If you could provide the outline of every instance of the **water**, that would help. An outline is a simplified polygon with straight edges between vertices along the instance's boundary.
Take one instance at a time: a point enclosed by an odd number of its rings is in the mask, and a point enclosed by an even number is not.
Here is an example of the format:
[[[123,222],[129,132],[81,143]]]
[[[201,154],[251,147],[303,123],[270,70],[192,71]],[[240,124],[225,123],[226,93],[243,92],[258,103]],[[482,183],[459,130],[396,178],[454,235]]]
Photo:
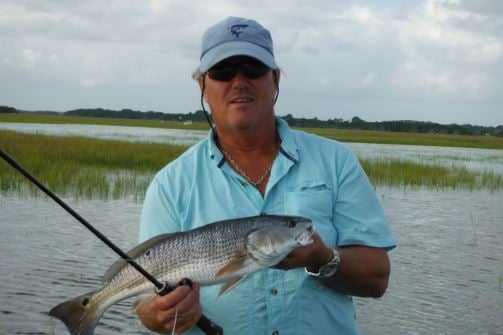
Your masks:
[[[392,262],[392,276],[387,294],[381,300],[356,299],[363,334],[503,334],[503,210],[502,206],[503,193],[456,191],[423,191],[405,192],[383,189],[378,191],[383,206],[389,218],[392,230],[400,246],[390,254]]]
[[[490,172],[503,175],[503,150],[490,149],[461,148],[426,146],[404,145],[376,144],[356,143],[348,143],[348,145],[358,157],[364,158],[393,159],[397,159],[409,161],[426,165],[440,165],[445,167],[466,168],[467,170],[481,172]]]
[[[157,128],[141,127],[108,126],[98,125],[63,124],[14,123],[0,122],[0,129],[10,130],[24,133],[39,134],[57,136],[81,136],[101,139],[126,141],[135,142],[142,142],[161,143],[177,145],[192,145],[207,136],[208,131]]]
[[[392,230],[400,246],[391,252],[392,274],[388,291],[381,300],[356,298],[358,320],[363,334],[503,334],[503,209],[502,205],[503,193],[417,190],[405,192],[394,188],[378,188],[377,193],[389,218]],[[25,198],[4,194],[0,196],[0,229],[2,236],[0,243],[0,334],[68,334],[61,322],[48,318],[47,313],[55,304],[81,293],[96,289],[100,284],[100,277],[115,259],[113,253],[47,197]],[[67,202],[122,248],[129,249],[136,244],[141,203],[130,200],[76,200],[69,198]],[[105,335],[120,334],[148,334],[139,324],[129,308],[130,299],[106,311],[95,333]]]
[[[442,165],[447,167],[466,168],[472,171],[491,172],[498,174],[503,174],[503,150],[455,148],[403,145],[395,145],[352,143],[346,143],[355,152],[358,157],[366,159],[372,158],[387,159],[401,159],[426,164]],[[58,124],[14,123],[0,122],[0,129],[5,129],[28,133],[35,133],[59,136],[83,136],[104,139],[124,140],[128,141],[176,144],[189,146],[194,144],[207,136],[208,132],[192,130],[152,128],[69,124],[62,125]]]
[[[0,334],[68,334],[64,325],[58,320],[52,319],[47,316],[48,311],[55,305],[71,297],[99,288],[101,277],[109,266],[116,260],[115,254],[55,203],[46,197],[32,198],[22,198],[6,195],[0,195],[0,228],[3,238],[0,244],[1,263],[0,272]],[[63,199],[72,207],[121,248],[128,250],[137,243],[137,231],[139,219],[140,204],[133,201],[124,200],[116,201],[77,201],[70,199]],[[120,329],[125,334],[150,334],[141,328],[129,308],[130,301],[110,310],[98,326],[97,334],[117,334]]]
[[[381,300],[356,298],[357,316],[363,334],[503,334],[503,192],[475,191],[446,191],[416,190],[410,191],[382,187],[376,189],[400,247],[391,252],[392,274],[387,294]],[[101,276],[116,258],[113,253],[52,201],[44,197],[34,198],[0,194],[0,272],[0,334],[68,334],[63,324],[48,317],[47,312],[55,305],[69,298],[99,287]],[[503,174],[503,150],[494,150],[349,143],[353,151],[361,158],[400,159]],[[68,136],[85,136],[97,138],[190,145],[205,137],[208,132],[182,130],[87,125],[53,125],[0,123],[0,128],[26,132]],[[70,197],[67,202],[122,248],[127,250],[136,244],[141,203],[131,200],[76,200]],[[138,322],[129,308],[129,300],[111,308],[102,319],[97,329],[96,334],[148,334]]]

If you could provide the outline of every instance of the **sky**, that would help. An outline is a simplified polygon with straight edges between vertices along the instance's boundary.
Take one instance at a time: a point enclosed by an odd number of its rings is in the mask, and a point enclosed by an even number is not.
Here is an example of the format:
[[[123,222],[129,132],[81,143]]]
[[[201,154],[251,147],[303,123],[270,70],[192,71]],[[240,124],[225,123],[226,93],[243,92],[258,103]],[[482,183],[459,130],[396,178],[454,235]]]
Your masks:
[[[208,27],[232,15],[255,19],[270,30],[273,38],[276,61],[283,71],[280,84],[280,94],[275,110],[277,115],[291,114],[295,117],[350,120],[355,116],[368,121],[411,120],[491,126],[503,125],[503,0],[383,0],[379,1],[309,0],[200,1],[192,0],[92,0],[80,1],[58,0],[0,0],[0,104],[24,110],[43,110],[64,111],[80,108],[128,109],[172,113],[188,113],[200,109],[200,91],[191,74],[199,64],[201,36]]]

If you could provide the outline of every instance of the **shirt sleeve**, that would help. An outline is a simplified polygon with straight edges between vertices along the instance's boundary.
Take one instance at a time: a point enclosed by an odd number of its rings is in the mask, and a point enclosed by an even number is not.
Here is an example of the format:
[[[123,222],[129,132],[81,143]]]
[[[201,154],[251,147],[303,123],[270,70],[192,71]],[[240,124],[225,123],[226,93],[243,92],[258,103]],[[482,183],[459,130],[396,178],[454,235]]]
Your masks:
[[[180,231],[178,216],[175,207],[168,197],[160,179],[159,175],[157,175],[147,189],[146,196],[144,201],[140,220],[139,237],[140,243],[153,237],[165,233]]]
[[[388,250],[394,248],[396,244],[391,234],[385,214],[376,196],[372,186],[368,178],[352,151],[346,149],[343,155],[339,155],[337,161],[337,191],[333,208],[334,214],[334,224],[338,233],[338,238],[337,245],[343,246],[348,245],[363,245],[384,248]]]

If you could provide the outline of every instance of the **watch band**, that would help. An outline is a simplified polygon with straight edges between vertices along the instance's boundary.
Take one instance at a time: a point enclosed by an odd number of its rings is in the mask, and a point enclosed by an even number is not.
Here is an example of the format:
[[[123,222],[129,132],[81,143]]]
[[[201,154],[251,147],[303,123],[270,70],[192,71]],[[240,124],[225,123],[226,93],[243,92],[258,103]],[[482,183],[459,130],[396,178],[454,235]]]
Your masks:
[[[310,275],[313,276],[321,278],[325,278],[329,277],[333,275],[337,272],[340,262],[340,256],[339,252],[336,248],[332,248],[333,254],[334,255],[332,259],[327,263],[323,265],[319,268],[317,273],[309,271],[306,266],[305,268],[305,272]]]

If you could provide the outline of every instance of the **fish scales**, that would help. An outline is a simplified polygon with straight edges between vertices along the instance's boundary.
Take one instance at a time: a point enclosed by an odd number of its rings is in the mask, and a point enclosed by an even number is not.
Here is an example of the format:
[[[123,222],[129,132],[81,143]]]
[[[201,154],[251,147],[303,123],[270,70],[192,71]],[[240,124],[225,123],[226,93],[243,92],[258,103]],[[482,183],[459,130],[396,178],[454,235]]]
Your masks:
[[[135,247],[128,253],[136,262],[160,281],[174,286],[184,278],[188,278],[202,285],[224,284],[220,292],[226,292],[249,274],[276,264],[295,248],[311,243],[311,235],[314,229],[311,220],[302,217],[290,216],[261,215],[257,216],[217,222],[190,231],[157,236]],[[146,293],[154,294],[154,285],[124,260],[119,260],[110,267],[103,279],[103,286],[100,290],[82,295],[58,305],[51,310],[48,314],[62,320],[72,335],[92,335],[99,319],[108,307],[126,298]]]

